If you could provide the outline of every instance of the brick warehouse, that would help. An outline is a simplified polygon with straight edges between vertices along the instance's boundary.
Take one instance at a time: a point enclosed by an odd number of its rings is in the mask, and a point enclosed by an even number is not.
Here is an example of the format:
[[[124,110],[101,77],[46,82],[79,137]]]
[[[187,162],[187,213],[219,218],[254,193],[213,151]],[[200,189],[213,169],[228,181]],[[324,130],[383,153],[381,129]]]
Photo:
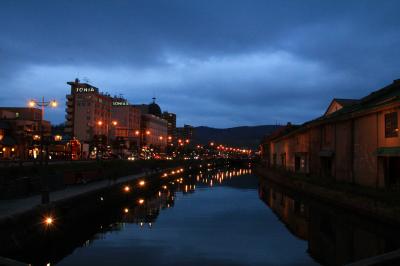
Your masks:
[[[395,80],[393,83],[358,100],[348,99],[333,99],[323,116],[299,126],[293,126],[289,125],[272,135],[265,138],[262,143],[262,154],[267,166],[281,168],[294,172],[327,178],[373,187],[400,188],[400,142],[398,125],[400,102],[400,80]]]

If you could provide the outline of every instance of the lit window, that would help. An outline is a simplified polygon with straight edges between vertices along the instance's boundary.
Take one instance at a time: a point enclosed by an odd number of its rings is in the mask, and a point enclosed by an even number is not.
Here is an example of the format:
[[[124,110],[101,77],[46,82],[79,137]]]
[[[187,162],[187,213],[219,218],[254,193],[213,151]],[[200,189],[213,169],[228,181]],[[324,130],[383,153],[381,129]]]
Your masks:
[[[388,138],[394,137],[398,137],[398,130],[399,132],[398,125],[398,121],[397,112],[393,112],[391,113],[385,114],[385,137]]]

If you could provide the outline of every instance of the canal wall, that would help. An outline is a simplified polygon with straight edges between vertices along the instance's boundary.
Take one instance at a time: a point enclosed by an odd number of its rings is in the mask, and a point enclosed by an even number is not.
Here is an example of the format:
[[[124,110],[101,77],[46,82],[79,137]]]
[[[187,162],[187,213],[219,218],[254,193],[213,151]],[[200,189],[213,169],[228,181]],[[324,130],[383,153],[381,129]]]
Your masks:
[[[28,264],[23,263],[13,260],[6,258],[0,257],[0,266],[28,266]]]
[[[77,162],[71,161],[51,165],[43,166],[38,165],[20,166],[15,165],[10,167],[2,167],[0,173],[0,199],[6,199],[19,198],[40,193],[41,187],[41,179],[44,175],[47,181],[47,185],[50,191],[63,189],[71,185],[94,182],[99,180],[108,179],[151,171],[160,168],[165,168],[185,164],[184,161],[155,160],[139,161],[114,160],[112,161],[81,161]]]
[[[312,184],[299,178],[293,178],[293,175],[290,173],[257,166],[254,170],[255,173],[262,178],[265,178],[280,185],[299,192],[303,193],[309,197],[313,197],[314,199],[338,206],[338,207],[343,208],[375,220],[397,226],[400,224],[400,206],[391,206],[376,198],[372,198],[362,195],[355,194],[350,191],[345,191],[338,189]]]

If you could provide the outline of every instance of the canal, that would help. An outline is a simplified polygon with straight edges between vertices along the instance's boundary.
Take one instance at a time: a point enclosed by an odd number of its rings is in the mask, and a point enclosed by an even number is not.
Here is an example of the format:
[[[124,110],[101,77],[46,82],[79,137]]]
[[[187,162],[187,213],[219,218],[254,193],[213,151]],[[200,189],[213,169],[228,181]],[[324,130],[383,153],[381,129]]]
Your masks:
[[[290,233],[271,210],[258,197],[258,178],[251,174],[251,169],[227,169],[209,170],[169,182],[168,186],[161,187],[154,197],[146,200],[141,206],[137,204],[122,210],[123,214],[118,222],[103,225],[106,230],[102,230],[67,256],[59,261],[58,265],[185,265],[274,265],[278,264],[295,265],[311,265],[316,264],[307,253],[307,243]]]
[[[62,235],[37,248],[24,248],[25,252],[10,257],[35,265],[224,265],[341,265],[367,257],[383,253],[400,248],[398,229],[376,223],[351,213],[333,208],[259,178],[253,174],[249,168],[212,168],[178,174],[161,182],[156,182],[152,185],[144,180],[141,189],[131,186],[129,190],[119,189],[123,201],[116,201],[104,207],[104,213],[89,217],[82,216],[82,226],[61,228],[55,220],[54,228],[47,228],[43,234],[45,238],[54,233]]]

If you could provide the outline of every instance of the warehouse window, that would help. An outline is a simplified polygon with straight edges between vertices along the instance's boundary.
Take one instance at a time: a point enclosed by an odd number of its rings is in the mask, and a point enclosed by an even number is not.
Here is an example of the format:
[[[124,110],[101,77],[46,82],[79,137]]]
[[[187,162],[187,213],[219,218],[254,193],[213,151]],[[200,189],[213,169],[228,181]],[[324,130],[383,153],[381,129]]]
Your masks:
[[[385,114],[385,137],[388,138],[394,137],[398,137],[398,130],[399,132],[398,125],[398,121],[397,112],[390,112],[392,113]]]

